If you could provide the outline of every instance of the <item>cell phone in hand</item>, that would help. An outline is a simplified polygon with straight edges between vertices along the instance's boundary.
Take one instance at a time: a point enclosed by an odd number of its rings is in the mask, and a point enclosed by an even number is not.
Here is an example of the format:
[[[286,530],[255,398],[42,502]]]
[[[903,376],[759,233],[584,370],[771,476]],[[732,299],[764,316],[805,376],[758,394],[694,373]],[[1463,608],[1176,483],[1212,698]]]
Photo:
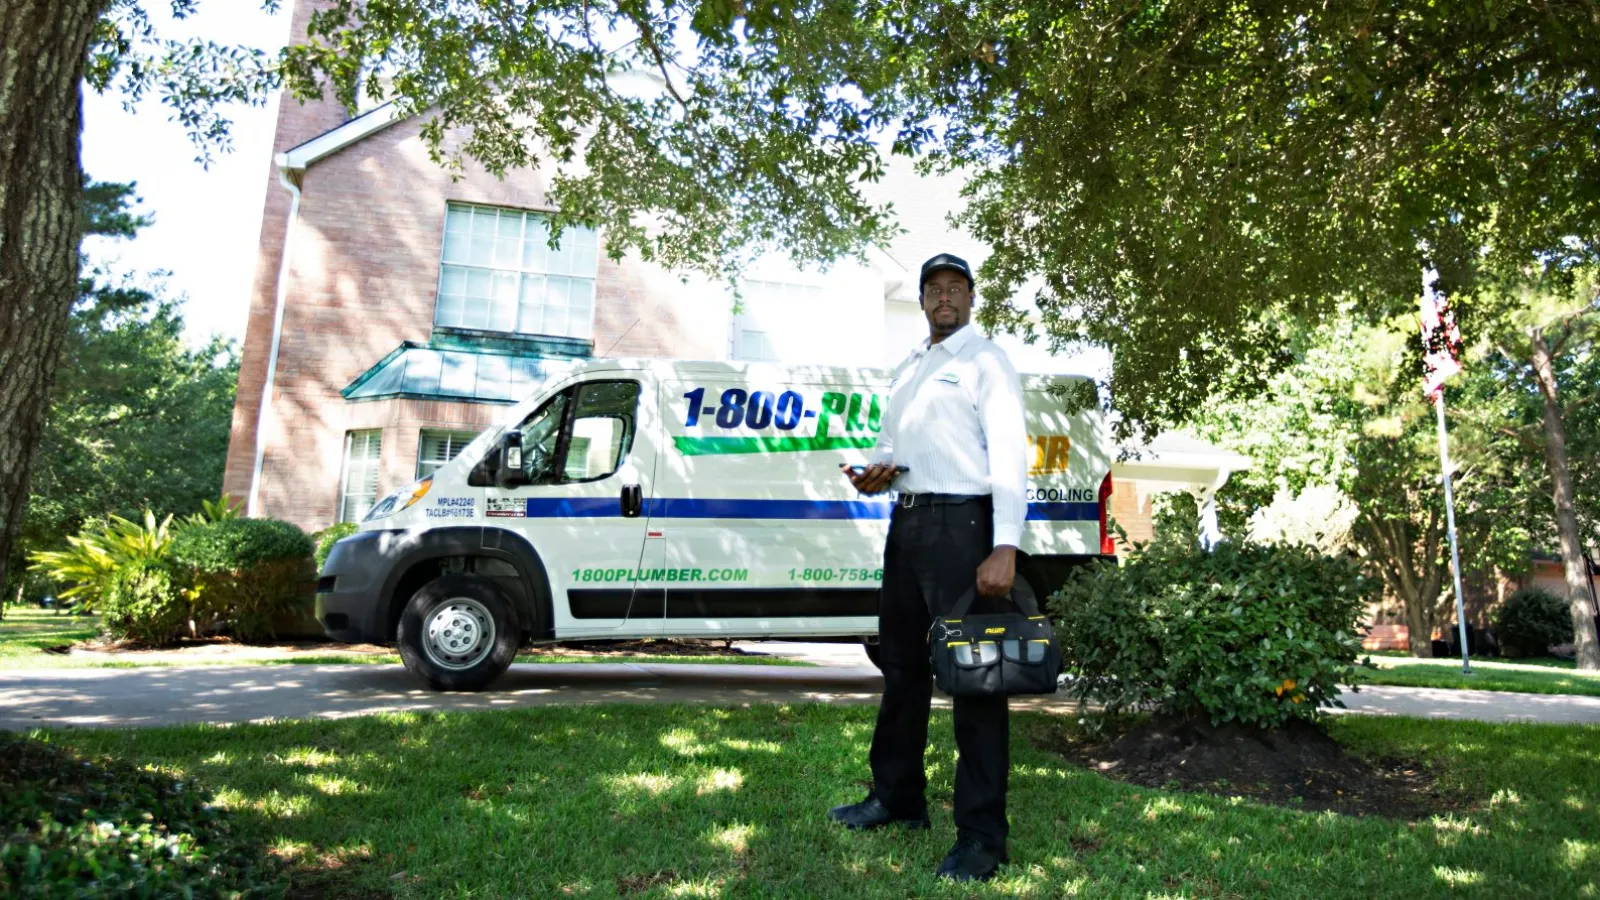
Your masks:
[[[847,466],[851,471],[857,474],[863,474],[869,466],[857,464]],[[896,474],[903,474],[909,471],[909,467],[902,465],[897,465],[893,468]]]

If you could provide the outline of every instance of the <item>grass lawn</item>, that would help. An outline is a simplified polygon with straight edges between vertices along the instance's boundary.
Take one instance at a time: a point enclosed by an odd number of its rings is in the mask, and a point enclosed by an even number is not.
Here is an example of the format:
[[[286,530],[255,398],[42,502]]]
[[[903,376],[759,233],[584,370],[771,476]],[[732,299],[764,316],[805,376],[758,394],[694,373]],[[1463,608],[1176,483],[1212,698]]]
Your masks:
[[[1502,658],[1494,660],[1480,660],[1474,656],[1472,663],[1476,666],[1480,661],[1500,665],[1530,666],[1544,668],[1574,670],[1576,665],[1574,660],[1554,657],[1532,657]],[[1414,663],[1423,661],[1411,656],[1409,652],[1393,650],[1379,650],[1377,651],[1362,651],[1364,656],[1369,655],[1375,657],[1410,661]],[[1459,667],[1459,656],[1453,660]]]
[[[985,887],[941,884],[931,872],[955,837],[949,818],[954,748],[948,714],[935,714],[928,762],[935,826],[930,832],[849,833],[824,821],[825,808],[863,796],[874,709],[807,705],[729,709],[666,706],[554,707],[472,714],[402,714],[331,721],[124,731],[74,730],[44,735],[58,745],[144,763],[210,791],[235,815],[238,831],[305,867],[297,879],[327,879],[316,896],[404,897],[887,898],[921,897],[1252,898],[1600,897],[1600,728],[1515,725],[1347,717],[1331,723],[1338,739],[1368,755],[1422,761],[1463,804],[1459,813],[1413,822],[1304,812],[1231,799],[1129,787],[1068,764],[1035,742],[1072,725],[1060,718],[1031,713],[1013,718],[1012,865]]]
[[[31,607],[7,607],[0,622],[0,667],[10,668],[34,658],[66,660],[64,657],[43,653],[43,649],[91,639],[99,635],[99,619],[95,616],[77,616]]]
[[[1462,674],[1459,661],[1421,660],[1406,658],[1382,657],[1373,659],[1378,670],[1363,670],[1356,681],[1360,684],[1369,684],[1591,696],[1600,696],[1600,673],[1579,672],[1570,667],[1528,666],[1522,659],[1512,663],[1472,660],[1473,675]]]
[[[400,664],[399,654],[340,653],[337,645],[329,645],[328,652],[304,652],[264,658],[207,656],[194,658],[138,652],[108,659],[48,653],[43,649],[92,639],[99,635],[99,617],[67,615],[37,608],[11,607],[0,622],[0,669],[101,667],[106,668],[129,668],[213,665]],[[540,652],[534,647],[516,658],[518,663],[627,663],[640,664],[707,663],[744,665],[814,666],[808,661],[773,656],[745,655],[646,655],[630,656],[606,654],[581,655]]]

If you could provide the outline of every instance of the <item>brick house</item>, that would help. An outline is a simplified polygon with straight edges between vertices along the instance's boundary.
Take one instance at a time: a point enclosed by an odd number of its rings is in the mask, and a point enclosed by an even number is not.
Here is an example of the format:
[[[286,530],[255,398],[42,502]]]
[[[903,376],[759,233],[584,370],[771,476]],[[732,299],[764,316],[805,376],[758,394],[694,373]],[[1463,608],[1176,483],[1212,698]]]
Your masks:
[[[893,364],[927,331],[916,299],[916,271],[923,259],[947,249],[978,263],[987,253],[970,236],[948,229],[943,216],[958,202],[959,183],[894,168],[874,190],[895,204],[908,234],[828,273],[795,270],[782,262],[763,263],[748,273],[739,314],[724,287],[695,276],[686,279],[636,258],[609,261],[595,232],[568,231],[558,251],[549,250],[540,213],[549,211],[544,173],[518,170],[502,180],[470,166],[456,179],[430,161],[420,135],[422,120],[402,120],[388,104],[351,116],[334,100],[301,103],[281,98],[224,484],[225,493],[248,502],[250,515],[281,517],[312,531],[361,517],[374,499],[432,470],[568,359],[594,356],[772,360],[832,364]],[[1137,461],[1117,464],[1113,514],[1135,539],[1149,537],[1151,500],[1161,490],[1190,490],[1203,497],[1249,461],[1177,435],[1160,439]],[[1058,360],[1006,338],[1013,359],[1023,371],[1083,371],[1083,361]],[[303,40],[312,8],[327,0],[299,0],[292,15],[291,40]],[[851,329],[833,327],[848,316]]]

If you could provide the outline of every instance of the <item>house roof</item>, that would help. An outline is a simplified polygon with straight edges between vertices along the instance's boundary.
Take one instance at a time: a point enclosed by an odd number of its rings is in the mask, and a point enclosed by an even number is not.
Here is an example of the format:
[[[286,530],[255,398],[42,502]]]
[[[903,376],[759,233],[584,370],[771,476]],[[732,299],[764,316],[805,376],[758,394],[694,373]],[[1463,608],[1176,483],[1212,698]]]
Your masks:
[[[1143,480],[1182,483],[1209,489],[1220,487],[1230,473],[1247,469],[1253,464],[1249,458],[1179,432],[1164,432],[1147,444],[1126,448],[1128,457],[1113,464],[1113,472],[1120,476]]]

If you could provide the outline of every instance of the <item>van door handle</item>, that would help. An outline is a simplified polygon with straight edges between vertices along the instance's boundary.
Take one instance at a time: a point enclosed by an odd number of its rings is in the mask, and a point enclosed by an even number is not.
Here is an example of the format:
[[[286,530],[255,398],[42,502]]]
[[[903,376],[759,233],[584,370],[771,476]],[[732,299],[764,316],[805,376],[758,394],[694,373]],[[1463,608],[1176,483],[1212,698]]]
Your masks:
[[[624,485],[621,490],[621,512],[623,517],[630,518],[635,518],[640,516],[642,512],[642,491],[640,485]]]

